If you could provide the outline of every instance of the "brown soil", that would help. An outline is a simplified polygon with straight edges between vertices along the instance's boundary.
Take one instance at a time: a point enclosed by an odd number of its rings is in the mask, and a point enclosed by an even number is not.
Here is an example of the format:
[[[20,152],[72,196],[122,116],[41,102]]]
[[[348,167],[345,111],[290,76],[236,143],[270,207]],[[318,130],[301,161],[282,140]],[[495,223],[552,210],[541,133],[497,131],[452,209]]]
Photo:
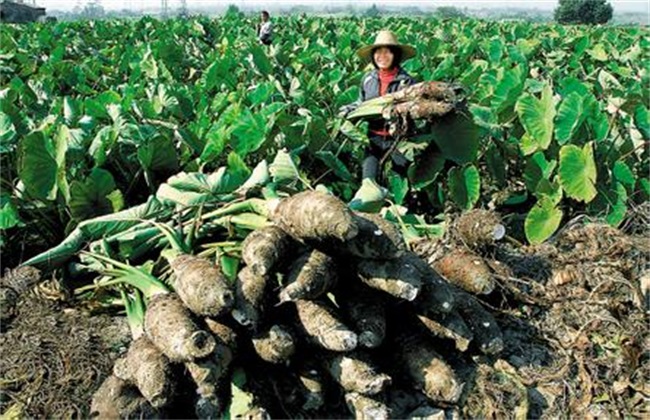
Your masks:
[[[478,364],[475,381],[462,412],[467,416],[495,418],[621,417],[646,418],[650,415],[650,343],[648,312],[640,288],[639,279],[650,262],[650,244],[647,234],[640,236],[639,224],[629,235],[605,225],[576,223],[560,232],[548,245],[518,248],[505,245],[494,250],[496,259],[505,265],[505,269],[497,276],[500,293],[492,294],[490,302],[504,333],[505,349],[498,360],[485,360]]]
[[[66,309],[55,303],[29,296],[20,303],[18,315],[0,336],[0,347],[2,355],[0,359],[0,413],[10,418],[88,418],[92,395],[110,373],[115,359],[127,349],[131,337],[125,316],[111,317],[106,315],[90,316],[74,309]]]

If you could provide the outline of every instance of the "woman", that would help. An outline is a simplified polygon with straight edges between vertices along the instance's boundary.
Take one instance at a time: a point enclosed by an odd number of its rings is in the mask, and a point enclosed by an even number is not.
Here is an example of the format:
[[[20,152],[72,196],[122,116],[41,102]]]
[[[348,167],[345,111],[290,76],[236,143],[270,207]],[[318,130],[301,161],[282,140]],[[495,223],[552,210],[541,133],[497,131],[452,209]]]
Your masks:
[[[342,108],[340,115],[344,116],[358,107],[361,102],[389,93],[393,93],[416,83],[414,79],[399,66],[405,61],[416,55],[416,50],[411,46],[400,44],[394,34],[387,30],[382,30],[377,34],[374,44],[361,47],[356,54],[366,63],[370,60],[375,68],[363,77],[359,99],[355,102]],[[368,135],[370,142],[362,167],[362,178],[375,180],[378,175],[380,161],[391,147],[394,140],[389,134],[386,120],[381,119],[370,122]],[[401,153],[396,151],[391,154],[393,165],[397,172],[405,172],[408,161]]]

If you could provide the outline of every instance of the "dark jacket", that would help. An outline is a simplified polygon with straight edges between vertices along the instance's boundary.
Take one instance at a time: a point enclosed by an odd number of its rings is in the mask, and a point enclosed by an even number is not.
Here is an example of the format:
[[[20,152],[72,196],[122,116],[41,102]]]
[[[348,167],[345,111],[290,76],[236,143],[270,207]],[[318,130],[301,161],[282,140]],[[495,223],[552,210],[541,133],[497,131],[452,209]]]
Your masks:
[[[380,83],[379,82],[378,70],[374,69],[363,77],[361,85],[359,98],[354,102],[345,106],[340,109],[341,113],[346,114],[358,108],[361,103],[379,96]],[[403,89],[416,83],[415,79],[400,67],[396,76],[389,84],[387,89],[387,93],[393,93]],[[374,130],[383,128],[385,121],[383,120],[370,122],[370,126],[369,129]]]

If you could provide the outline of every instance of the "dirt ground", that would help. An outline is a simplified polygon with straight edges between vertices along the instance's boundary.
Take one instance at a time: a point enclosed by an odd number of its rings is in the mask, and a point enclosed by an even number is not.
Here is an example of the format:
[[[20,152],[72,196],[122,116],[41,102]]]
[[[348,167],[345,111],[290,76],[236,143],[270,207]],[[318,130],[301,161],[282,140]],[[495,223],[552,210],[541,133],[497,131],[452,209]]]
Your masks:
[[[495,249],[493,257],[506,267],[497,276],[499,290],[488,298],[504,333],[505,349],[498,360],[488,360],[479,364],[475,383],[462,412],[469,417],[505,418],[614,417],[648,418],[650,414],[650,353],[649,316],[650,234],[646,208],[645,213],[630,219],[624,227],[626,233],[605,225],[584,223],[580,221],[570,224],[549,243],[535,247],[518,247],[505,244]]]
[[[95,315],[91,316],[79,310],[67,308],[61,304],[29,295],[20,303],[18,316],[8,325],[3,325],[4,332],[0,336],[0,347],[2,354],[0,361],[0,410],[3,414],[3,419],[40,418],[89,418],[90,399],[93,393],[111,371],[115,359],[126,350],[130,341],[130,332],[124,316]]]
[[[455,363],[467,385],[457,413],[464,418],[579,418],[612,417],[646,418],[650,417],[650,339],[649,330],[650,236],[647,209],[631,216],[621,230],[580,220],[570,223],[547,244],[527,247],[508,240],[482,255],[492,262],[497,289],[481,299],[497,318],[504,334],[505,349],[498,357],[487,357],[475,353],[462,355]],[[126,351],[131,338],[124,315],[90,315],[81,309],[28,296],[21,304],[17,318],[3,328],[0,338],[1,351],[0,410],[4,418],[88,418],[91,395],[110,372],[115,359]]]

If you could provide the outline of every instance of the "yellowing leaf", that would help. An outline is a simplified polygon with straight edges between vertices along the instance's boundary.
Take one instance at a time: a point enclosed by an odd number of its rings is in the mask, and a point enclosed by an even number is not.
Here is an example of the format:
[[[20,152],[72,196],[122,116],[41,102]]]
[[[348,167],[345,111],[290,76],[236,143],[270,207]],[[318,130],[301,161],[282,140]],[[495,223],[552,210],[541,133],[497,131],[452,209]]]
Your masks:
[[[608,56],[606,52],[605,48],[602,43],[598,43],[594,47],[586,52],[593,58],[598,61],[606,61],[608,60]]]

